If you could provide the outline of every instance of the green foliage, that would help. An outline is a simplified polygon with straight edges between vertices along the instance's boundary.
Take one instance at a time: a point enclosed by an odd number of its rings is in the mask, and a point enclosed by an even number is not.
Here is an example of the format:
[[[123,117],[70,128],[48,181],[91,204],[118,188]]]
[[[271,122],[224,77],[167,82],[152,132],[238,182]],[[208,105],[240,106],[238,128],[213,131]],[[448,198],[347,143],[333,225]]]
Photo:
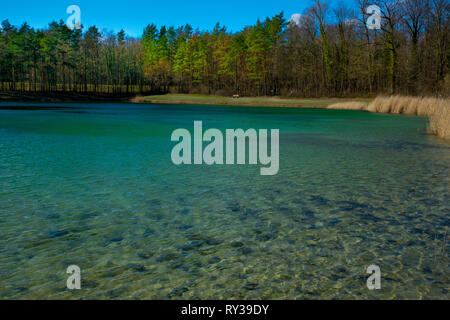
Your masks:
[[[232,33],[218,23],[209,31],[194,30],[189,24],[178,28],[149,24],[143,31],[141,39],[129,38],[123,30],[117,33],[101,32],[94,25],[86,30],[69,30],[63,21],[50,23],[47,29],[36,30],[25,24],[17,28],[5,20],[0,27],[0,90],[5,91],[61,91],[116,93],[152,92],[163,93],[167,92],[217,94],[309,96],[336,96],[399,92],[410,93],[441,93],[446,86],[445,80],[450,66],[448,36],[449,30],[448,7],[436,5],[444,0],[436,0],[435,5],[423,11],[417,0],[405,0],[405,3],[416,1],[408,10],[409,17],[402,20],[400,4],[392,0],[379,2],[391,10],[385,18],[380,31],[370,31],[355,23],[356,19],[347,9],[339,7],[334,10],[335,19],[331,19],[326,0],[316,0],[315,4],[303,14],[299,25],[288,23],[282,12]],[[411,17],[420,17],[420,28],[411,29]],[[422,66],[418,64],[419,58],[423,60]],[[421,15],[414,15],[418,9]]]

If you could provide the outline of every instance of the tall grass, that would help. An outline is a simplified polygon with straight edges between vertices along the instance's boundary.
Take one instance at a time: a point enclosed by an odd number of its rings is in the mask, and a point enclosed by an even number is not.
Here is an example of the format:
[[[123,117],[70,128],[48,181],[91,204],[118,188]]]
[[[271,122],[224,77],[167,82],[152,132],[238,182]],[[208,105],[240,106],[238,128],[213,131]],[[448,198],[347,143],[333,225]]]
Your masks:
[[[430,117],[430,121],[429,130],[431,134],[434,134],[445,139],[450,140],[450,106],[448,101],[446,105],[442,104],[442,107],[436,109],[434,114]]]
[[[342,102],[340,103],[336,103],[328,106],[327,108],[330,109],[351,110],[367,110],[367,103],[359,102]]]
[[[390,97],[377,97],[368,107],[368,111],[372,112],[385,113],[402,114],[424,116],[431,116],[441,110],[449,107],[450,99],[427,97],[418,97],[396,96]]]
[[[395,95],[389,97],[383,96],[379,96],[368,105],[363,103],[355,102],[339,103],[328,106],[329,109],[362,110],[379,113],[405,114],[408,115],[426,116],[430,118],[429,126],[429,133],[433,134],[445,139],[450,140],[450,98],[412,97]]]
[[[442,138],[450,140],[450,99],[446,98],[420,97],[394,96],[389,97],[378,97],[368,106],[367,110],[371,112],[388,113],[414,115],[430,117],[429,128],[429,133],[434,134]]]
[[[138,95],[136,96],[130,100],[130,102],[135,103],[145,103],[146,101],[145,97],[140,95]]]

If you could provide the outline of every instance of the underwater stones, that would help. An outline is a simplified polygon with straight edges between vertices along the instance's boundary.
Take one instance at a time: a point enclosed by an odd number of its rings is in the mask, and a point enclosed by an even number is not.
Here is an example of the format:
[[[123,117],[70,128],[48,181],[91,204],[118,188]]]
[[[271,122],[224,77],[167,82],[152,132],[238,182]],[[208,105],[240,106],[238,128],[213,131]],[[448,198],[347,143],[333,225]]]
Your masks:
[[[282,224],[278,222],[271,222],[271,224],[270,228],[272,232],[278,232],[278,231],[282,226]]]
[[[153,257],[154,254],[152,253],[138,253],[137,256],[142,259],[151,259],[149,258]]]
[[[158,208],[162,207],[162,201],[159,199],[152,199],[148,201],[146,201],[146,205],[147,205],[153,208]]]
[[[119,236],[117,237],[113,237],[108,239],[108,242],[112,243],[121,242],[123,239],[123,237]]]
[[[144,232],[142,236],[145,237],[147,237],[154,234],[155,232],[153,229],[147,228]]]
[[[183,251],[188,251],[197,249],[205,245],[205,241],[197,240],[195,241],[194,241],[187,243],[183,245],[178,248],[179,249]]]
[[[304,293],[304,289],[303,286],[298,286],[295,288],[295,292],[298,293]]]
[[[33,248],[50,243],[52,241],[48,239],[44,239],[46,240],[36,240],[28,243],[24,245],[24,248],[27,249]]]
[[[229,268],[229,266],[226,261],[227,260],[222,260],[216,265],[215,266],[215,271],[221,271]]]
[[[222,243],[221,241],[217,239],[207,235],[203,235],[196,233],[190,233],[187,235],[187,239],[193,241],[201,241],[205,244],[212,246],[214,246],[218,245]]]
[[[245,209],[244,214],[244,215],[248,217],[250,216],[255,217],[253,216],[258,216],[260,212],[259,210],[249,209]]]
[[[253,231],[256,235],[259,235],[264,233],[265,228],[263,227],[258,226],[254,228]]]
[[[423,202],[422,203],[428,207],[431,206],[437,206],[441,203],[438,200],[434,199],[423,199],[419,201]]]
[[[189,214],[190,210],[189,208],[185,208],[181,210],[176,211],[182,215],[185,215]]]
[[[373,211],[378,212],[387,212],[388,210],[387,208],[383,207],[376,207],[372,208]]]
[[[358,209],[365,209],[369,208],[369,206],[365,204],[360,203],[351,201],[341,201],[340,203],[341,205],[340,210],[343,211],[350,211]]]
[[[179,287],[174,289],[169,293],[168,297],[170,298],[180,296],[184,293],[189,291],[189,289],[185,287]]]
[[[388,221],[389,225],[394,226],[399,226],[402,224],[396,219],[391,219]]]
[[[343,274],[347,273],[347,269],[345,267],[341,266],[341,267],[334,268],[336,269],[334,271],[339,274]]]
[[[159,262],[166,262],[175,260],[181,257],[181,255],[177,253],[167,253],[169,254],[162,255],[156,260]]]
[[[47,219],[52,219],[50,220],[59,219],[61,216],[59,214],[49,214],[48,216],[47,214]]]
[[[150,215],[151,215],[151,218],[157,221],[159,221],[164,220],[165,216],[163,213],[156,212],[152,211]]]
[[[17,287],[13,289],[15,291],[19,293],[25,293],[29,291],[29,288],[23,287]]]
[[[217,276],[213,275],[212,274],[209,278],[209,281],[217,281],[219,278]]]
[[[330,201],[327,199],[321,196],[312,196],[310,199],[314,204],[320,206],[324,206],[328,205]]]
[[[415,227],[413,227],[411,231],[413,233],[422,235],[424,234],[428,235],[431,239],[433,239],[435,238],[433,237],[437,235],[430,232],[430,231],[423,228]]]
[[[169,268],[177,270],[176,269],[182,270],[185,272],[189,273],[189,266],[182,260],[184,259],[179,258],[172,261],[167,261]]]
[[[256,290],[258,286],[258,284],[256,283],[251,282],[247,282],[244,286],[243,288],[246,290],[253,291],[251,290]]]
[[[207,247],[205,248],[203,250],[203,248],[199,250],[199,254],[203,255],[204,256],[208,256],[217,252],[217,249],[214,247]]]
[[[431,268],[427,266],[426,266],[422,268],[422,272],[426,274],[432,274],[433,272]]]
[[[80,219],[85,220],[93,218],[99,215],[98,214],[97,212],[89,212],[87,213],[83,213],[79,215],[79,217]]]
[[[187,236],[188,239],[191,240],[201,240],[206,238],[207,236],[196,233],[195,233],[191,231]]]
[[[191,229],[195,226],[191,225],[182,225],[177,228],[180,230],[185,230],[183,231]]]
[[[206,244],[212,246],[216,246],[221,244],[222,242],[220,240],[213,238],[206,238],[205,241]]]
[[[367,220],[373,222],[378,222],[382,221],[382,219],[375,216],[371,214],[367,213],[365,214],[363,214],[359,217],[363,220]]]
[[[139,264],[138,264],[129,264],[128,267],[133,270],[139,272],[144,272],[148,270],[143,265]]]
[[[303,209],[302,211],[302,215],[303,215],[308,218],[314,218],[315,216],[314,212],[312,210],[308,209]]]
[[[328,227],[332,227],[338,224],[339,222],[340,224],[340,220],[336,219],[332,220],[325,225]]]
[[[235,278],[241,280],[246,280],[248,277],[248,275],[243,273],[238,273]],[[243,260],[237,260],[241,262]]]
[[[120,296],[122,294],[123,290],[124,289],[114,289],[109,291],[108,292],[107,290],[106,295],[112,298],[116,298]]]
[[[305,228],[308,230],[314,230],[318,229],[319,225],[314,223],[311,224]]]
[[[286,207],[282,206],[278,206],[277,209],[277,211],[282,212],[290,212],[291,210],[291,208]]]
[[[241,254],[244,255],[248,255],[252,253],[253,251],[253,250],[247,247],[240,247],[242,248],[238,248],[236,251]]]
[[[57,230],[55,231],[50,231],[48,235],[50,239],[51,238],[56,238],[64,236],[70,233],[68,232],[70,231],[64,230]]]
[[[418,216],[423,215],[423,213],[421,212],[417,215],[414,213],[406,213],[402,215],[402,218],[408,221],[412,221],[418,218]]]
[[[335,282],[339,281],[342,277],[342,275],[334,273],[332,273],[327,277],[331,280]]]
[[[107,270],[104,272],[102,276],[106,278],[113,278],[117,276],[122,275],[127,268],[126,266],[114,266],[116,267],[111,267]]]
[[[277,236],[270,234],[262,234],[257,236],[256,235],[256,240],[261,241],[269,241]]]
[[[294,199],[293,198],[292,203],[299,204],[304,204],[304,199]]]
[[[231,243],[231,247],[236,248],[243,247],[244,245],[244,243],[240,241],[235,241]]]
[[[228,209],[229,209],[233,212],[237,212],[240,211],[241,208],[239,203],[236,202],[234,203],[229,204]]]
[[[213,257],[208,260],[208,264],[215,264],[220,262],[221,260],[221,259],[217,257]]]
[[[99,284],[97,280],[83,280],[83,286],[84,288],[88,288],[92,289],[98,287]]]

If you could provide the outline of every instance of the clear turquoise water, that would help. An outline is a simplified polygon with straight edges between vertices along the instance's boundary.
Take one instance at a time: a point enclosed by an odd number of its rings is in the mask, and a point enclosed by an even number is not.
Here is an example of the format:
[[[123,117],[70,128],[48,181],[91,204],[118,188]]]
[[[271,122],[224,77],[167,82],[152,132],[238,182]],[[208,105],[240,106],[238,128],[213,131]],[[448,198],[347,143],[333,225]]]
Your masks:
[[[426,134],[426,118],[327,110],[108,104],[33,104],[40,107],[62,107],[57,109],[17,110],[0,110],[0,299],[374,299],[449,299],[448,231],[450,215],[449,198],[450,144]],[[204,128],[280,128],[280,173],[275,176],[259,176],[259,166],[174,166],[170,160],[172,131],[177,128],[192,129],[194,120],[202,120]],[[80,266],[82,273],[82,291],[66,290],[66,268],[72,264]],[[381,266],[382,290],[369,291],[366,286],[366,267],[372,264]]]

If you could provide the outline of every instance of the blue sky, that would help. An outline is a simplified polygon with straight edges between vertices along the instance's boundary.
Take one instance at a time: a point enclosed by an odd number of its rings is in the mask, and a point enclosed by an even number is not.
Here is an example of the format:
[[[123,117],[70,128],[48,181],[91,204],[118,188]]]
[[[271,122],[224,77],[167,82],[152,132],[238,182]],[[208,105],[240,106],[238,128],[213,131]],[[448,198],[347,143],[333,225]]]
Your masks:
[[[86,26],[97,25],[100,30],[105,29],[117,31],[123,28],[130,36],[140,36],[144,27],[148,24],[153,22],[157,25],[179,26],[188,23],[203,30],[211,30],[218,21],[230,30],[237,31],[247,25],[254,24],[257,18],[264,18],[284,11],[286,17],[290,18],[293,13],[301,13],[312,4],[312,0],[282,0],[278,1],[262,0],[194,0],[190,1],[184,0],[90,0],[17,0],[11,1],[1,0],[0,9],[0,21],[7,19],[14,25],[19,25],[26,21],[33,27],[40,28],[45,27],[50,21],[63,19],[65,22],[69,16],[66,12],[66,8],[70,5],[77,5],[81,8],[82,24]]]

